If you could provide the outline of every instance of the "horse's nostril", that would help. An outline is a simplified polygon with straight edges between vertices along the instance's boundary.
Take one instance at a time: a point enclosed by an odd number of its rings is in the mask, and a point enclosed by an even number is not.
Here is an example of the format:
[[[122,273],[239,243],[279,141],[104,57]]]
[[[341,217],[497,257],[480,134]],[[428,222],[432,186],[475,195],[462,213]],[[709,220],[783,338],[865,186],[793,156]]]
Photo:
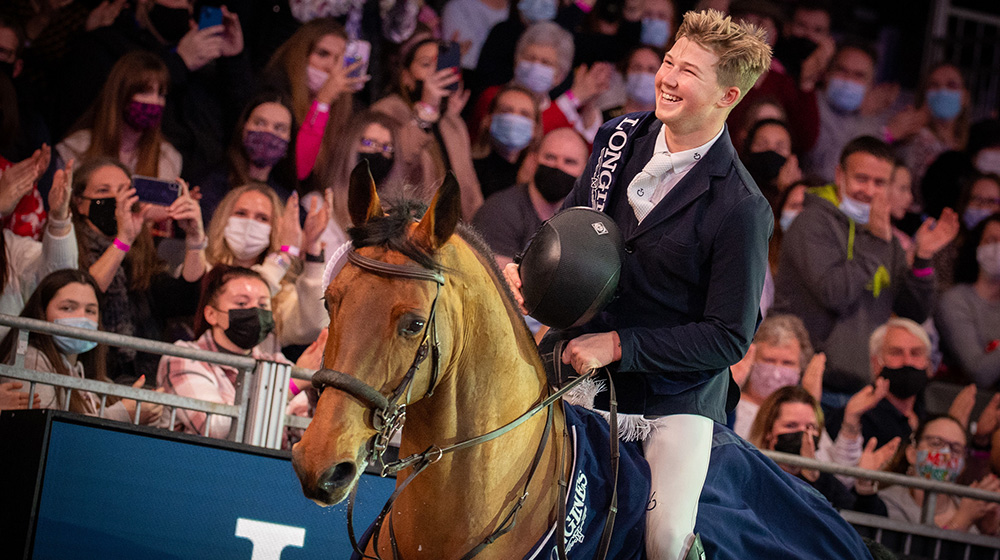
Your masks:
[[[341,462],[329,469],[321,475],[317,484],[320,489],[328,494],[332,494],[349,485],[354,479],[356,472],[356,465],[352,462]]]

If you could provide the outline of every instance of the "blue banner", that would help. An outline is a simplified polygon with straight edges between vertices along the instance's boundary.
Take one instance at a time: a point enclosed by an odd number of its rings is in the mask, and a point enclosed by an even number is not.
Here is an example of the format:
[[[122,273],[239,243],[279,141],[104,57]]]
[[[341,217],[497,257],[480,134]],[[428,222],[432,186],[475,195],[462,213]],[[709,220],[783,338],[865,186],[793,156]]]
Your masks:
[[[37,525],[33,558],[39,560],[146,559],[199,559],[280,560],[333,559],[349,557],[351,549],[346,530],[346,503],[324,509],[303,496],[289,459],[57,421],[52,426]],[[361,478],[355,514],[355,525],[361,533],[371,523],[394,488],[395,480],[365,474]]]

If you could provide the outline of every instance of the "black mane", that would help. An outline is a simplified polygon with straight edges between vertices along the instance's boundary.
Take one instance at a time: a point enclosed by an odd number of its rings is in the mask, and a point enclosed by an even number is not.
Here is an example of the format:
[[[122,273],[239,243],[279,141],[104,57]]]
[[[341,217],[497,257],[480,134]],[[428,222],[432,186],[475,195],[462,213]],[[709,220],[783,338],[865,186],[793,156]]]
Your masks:
[[[442,267],[436,262],[432,253],[408,237],[409,227],[426,212],[426,205],[415,201],[404,200],[397,203],[393,203],[384,217],[377,217],[360,226],[351,227],[347,231],[355,248],[375,246],[400,253],[427,269],[441,271]]]

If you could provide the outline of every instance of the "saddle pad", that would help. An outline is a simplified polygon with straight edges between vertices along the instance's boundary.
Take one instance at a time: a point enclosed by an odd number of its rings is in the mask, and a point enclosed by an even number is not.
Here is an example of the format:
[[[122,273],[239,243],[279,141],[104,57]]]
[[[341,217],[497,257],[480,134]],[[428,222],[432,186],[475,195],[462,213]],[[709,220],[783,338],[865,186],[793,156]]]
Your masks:
[[[568,559],[592,559],[596,555],[611,499],[611,481],[610,432],[608,424],[599,414],[574,405],[564,404],[565,416],[570,438],[572,470],[567,493],[565,535]],[[645,514],[650,492],[650,481],[649,467],[642,455],[641,442],[620,442],[620,456],[618,486],[618,508],[608,558],[627,560],[644,558],[644,545]],[[527,555],[524,560],[551,560],[557,558],[555,525],[553,525]]]

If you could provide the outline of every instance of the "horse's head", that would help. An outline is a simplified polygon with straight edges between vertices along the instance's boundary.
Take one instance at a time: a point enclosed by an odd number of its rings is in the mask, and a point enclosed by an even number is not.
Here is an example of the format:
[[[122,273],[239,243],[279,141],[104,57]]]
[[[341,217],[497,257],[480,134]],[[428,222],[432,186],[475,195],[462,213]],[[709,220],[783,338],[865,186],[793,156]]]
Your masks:
[[[460,192],[454,177],[450,173],[421,220],[416,222],[404,205],[394,208],[388,216],[384,212],[366,166],[360,166],[352,173],[347,204],[354,227],[351,231],[355,246],[342,270],[331,280],[325,295],[331,319],[323,369],[313,378],[321,392],[314,419],[293,451],[293,463],[305,495],[324,506],[344,500],[366,466],[372,452],[384,444],[391,425],[400,421],[400,406],[414,402],[434,390],[440,357],[435,319],[444,278],[433,256],[453,235],[461,213]],[[447,346],[447,333],[440,333],[443,348]]]

